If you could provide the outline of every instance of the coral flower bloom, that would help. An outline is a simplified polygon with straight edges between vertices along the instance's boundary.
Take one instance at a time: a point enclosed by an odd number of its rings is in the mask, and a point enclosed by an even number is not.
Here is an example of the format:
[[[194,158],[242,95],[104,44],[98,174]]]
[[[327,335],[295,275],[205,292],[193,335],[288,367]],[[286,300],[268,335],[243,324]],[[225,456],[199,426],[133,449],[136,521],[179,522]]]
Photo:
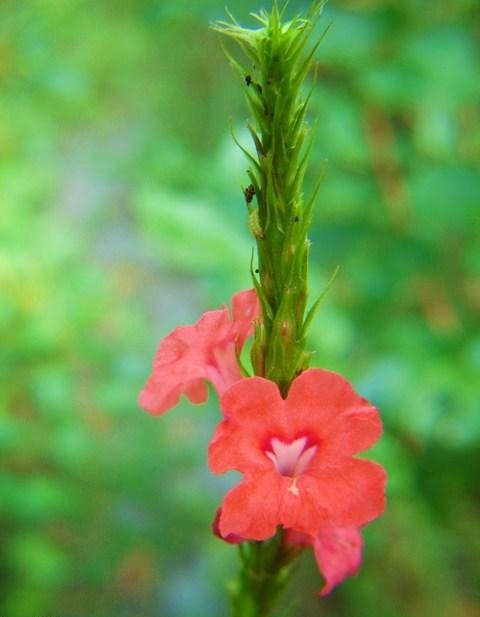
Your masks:
[[[309,369],[295,379],[286,399],[282,398],[276,384],[261,377],[246,378],[231,386],[223,395],[221,403],[225,418],[218,427],[209,448],[209,467],[215,474],[235,470],[244,474],[242,481],[227,493],[223,502],[218,527],[222,537],[238,536],[252,540],[263,540],[273,536],[278,525],[315,537],[319,529],[326,524],[338,527],[359,527],[380,515],[384,509],[385,471],[378,464],[352,456],[377,442],[382,430],[378,411],[356,393],[348,382],[338,374],[320,369]]]
[[[153,365],[152,373],[139,397],[139,406],[155,415],[161,414],[177,404],[182,393],[193,403],[202,403],[207,400],[208,392],[205,380],[211,381],[220,396],[232,384],[242,378],[237,359],[246,339],[253,331],[253,323],[259,314],[259,304],[255,290],[240,291],[232,297],[232,317],[226,307],[206,312],[195,324],[179,326],[162,340],[157,350]]]

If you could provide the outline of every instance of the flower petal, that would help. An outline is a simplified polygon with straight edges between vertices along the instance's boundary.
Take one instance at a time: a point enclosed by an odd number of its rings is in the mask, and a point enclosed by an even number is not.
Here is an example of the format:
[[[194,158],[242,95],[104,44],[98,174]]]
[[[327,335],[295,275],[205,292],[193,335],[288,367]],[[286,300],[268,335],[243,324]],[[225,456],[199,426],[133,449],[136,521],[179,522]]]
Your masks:
[[[338,528],[326,525],[321,527],[315,538],[314,545],[314,551],[316,560],[320,571],[326,579],[324,587],[320,591],[320,595],[324,596],[331,592],[333,588],[341,582],[348,576],[352,576],[356,574],[361,564],[363,542],[362,537],[358,529],[354,527]]]
[[[255,289],[244,290],[233,295],[231,302],[232,308],[233,327],[235,334],[237,347],[240,351],[245,341],[253,332],[253,327],[254,320],[260,316],[260,304]]]
[[[241,431],[249,432],[252,436],[260,431],[264,433],[271,433],[276,436],[286,431],[285,403],[281,396],[277,384],[261,377],[253,377],[240,380],[234,384],[225,392],[220,401],[225,417],[239,425]]]
[[[281,478],[275,471],[259,474],[249,474],[235,487],[227,493],[222,504],[222,508],[219,523],[220,534],[225,537],[232,535],[251,540],[264,540],[274,535],[279,521],[279,486],[281,482]]]
[[[189,347],[184,338],[194,340],[195,330],[193,326],[179,326],[162,340],[156,352],[151,375],[140,394],[139,403],[142,408],[153,414],[161,414],[178,403],[180,395],[191,387],[192,381],[194,385],[191,391],[194,395],[194,399],[203,403],[207,396],[206,389],[201,394],[198,388],[198,380],[204,377],[204,372],[198,351]]]
[[[179,401],[181,391],[181,387],[177,384],[172,384],[168,387],[157,378],[151,377],[139,395],[138,403],[141,408],[155,415],[160,415],[170,408],[175,406]]]
[[[231,534],[225,537],[221,535],[219,527],[219,522],[221,514],[221,508],[217,508],[214,519],[212,522],[212,531],[214,535],[228,543],[233,544],[239,544],[245,541],[245,539],[241,537],[234,534]]]
[[[214,473],[224,473],[231,470],[236,470],[241,472],[258,471],[263,470],[268,471],[272,469],[272,464],[261,448],[261,440],[256,440],[252,439],[251,435],[243,433],[235,423],[228,420],[225,420],[219,424],[209,445],[208,450],[208,463],[210,470]]]
[[[196,379],[198,380],[193,380],[185,386],[185,394],[189,400],[193,404],[200,404],[206,402],[208,395],[208,389],[205,381],[201,379]]]
[[[364,400],[363,405],[344,413],[338,413],[337,418],[322,428],[323,434],[316,461],[325,466],[335,465],[344,458],[365,450],[376,442],[382,434],[382,423],[377,409]]]
[[[346,458],[340,466],[324,468],[311,464],[308,470],[308,474],[311,478],[307,485],[312,499],[328,512],[328,519],[337,526],[343,527],[364,525],[379,516],[385,510],[385,493],[386,475],[384,469],[379,465],[370,461],[352,458]]]
[[[195,324],[195,331],[196,338],[201,347],[208,349],[214,344],[224,340],[227,336],[231,327],[231,323],[228,310],[225,306],[220,309],[206,311]]]
[[[293,383],[286,401],[289,423],[296,427],[296,432],[302,429],[317,438],[321,445],[317,454],[323,465],[335,464],[337,459],[361,452],[375,443],[382,434],[382,424],[377,409],[355,392],[349,382],[338,374],[320,369],[310,369],[301,374]]]
[[[219,345],[212,349],[205,364],[205,376],[212,384],[215,388],[219,396],[222,396],[228,387],[242,378],[236,354],[235,346],[233,342],[228,342],[228,344]]]
[[[283,487],[280,517],[283,526],[305,534],[311,535],[315,534],[320,524],[328,518],[330,514],[328,506],[319,494],[319,488],[317,480],[304,474],[295,480],[288,478],[283,478],[290,481]]]
[[[303,429],[307,426],[312,426],[316,430],[329,425],[337,419],[338,415],[356,407],[361,401],[363,405],[363,400],[353,389],[350,383],[343,377],[335,372],[313,368],[302,373],[293,382],[287,398],[287,406],[289,421]]]
[[[309,546],[313,546],[318,567],[325,579],[325,584],[319,593],[324,596],[330,593],[334,587],[344,580],[348,576],[352,576],[356,574],[361,564],[363,540],[359,530],[355,527],[336,527],[328,523],[322,523],[314,536],[290,529],[286,530],[284,538],[285,544],[289,547],[297,547],[301,549]]]
[[[314,540],[310,535],[291,529],[285,529],[284,538],[285,545],[289,547],[297,547],[304,548],[312,545]]]
[[[352,455],[362,451],[370,447],[377,442],[382,434],[383,429],[381,420],[377,409],[368,403],[366,400],[362,399],[365,405],[353,409],[340,416],[333,432],[337,437],[337,450],[341,450],[344,456]]]

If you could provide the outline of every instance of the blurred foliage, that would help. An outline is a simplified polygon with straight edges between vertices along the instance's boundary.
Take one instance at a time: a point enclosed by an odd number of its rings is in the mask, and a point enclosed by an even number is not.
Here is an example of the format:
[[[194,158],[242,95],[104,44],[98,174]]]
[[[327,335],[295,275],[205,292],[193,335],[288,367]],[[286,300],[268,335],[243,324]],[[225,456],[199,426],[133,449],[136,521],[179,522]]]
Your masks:
[[[223,1],[135,0],[4,0],[0,7],[0,373],[0,535],[0,615],[7,617],[155,617],[209,617],[226,614],[224,584],[235,568],[235,550],[210,537],[209,520],[230,479],[210,477],[205,464],[205,450],[218,414],[215,401],[200,409],[182,406],[159,421],[138,410],[135,399],[148,373],[157,341],[177,323],[193,321],[203,309],[224,303],[236,289],[249,286],[250,247],[241,192],[246,164],[228,134],[229,117],[242,135],[246,112],[239,86],[222,55],[217,38],[207,27],[210,20],[223,17]],[[384,517],[369,528],[362,572],[319,604],[313,593],[320,585],[312,560],[306,556],[290,595],[292,615],[344,617],[467,617],[479,614],[480,546],[479,519],[480,417],[479,398],[480,352],[480,105],[479,56],[480,8],[477,0],[348,0],[329,3],[323,23],[334,22],[320,49],[311,116],[319,119],[309,184],[326,164],[328,170],[312,231],[312,291],[319,291],[338,263],[343,270],[321,311],[310,341],[318,350],[314,363],[343,372],[382,410],[386,434],[373,454],[389,471],[389,507]],[[258,3],[231,0],[228,5],[242,21]]]

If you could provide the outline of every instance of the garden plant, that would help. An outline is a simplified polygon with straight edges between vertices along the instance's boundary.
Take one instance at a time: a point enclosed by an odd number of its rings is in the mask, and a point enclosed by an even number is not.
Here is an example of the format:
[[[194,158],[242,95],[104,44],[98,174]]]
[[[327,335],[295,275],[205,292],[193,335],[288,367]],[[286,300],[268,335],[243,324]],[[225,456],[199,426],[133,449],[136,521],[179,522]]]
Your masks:
[[[480,69],[478,0],[330,0],[322,7],[307,0],[278,1],[277,23],[272,0],[3,0],[0,9],[0,617],[214,617],[259,611],[278,617],[477,617],[480,613],[479,385],[480,365]],[[383,486],[371,484],[370,514],[340,480],[355,468],[379,472],[376,461],[387,471],[387,501],[380,517]],[[352,416],[339,401],[335,384],[351,399],[353,415],[370,418],[370,440],[349,439]],[[170,354],[162,389],[146,387],[158,344]],[[275,65],[267,43],[299,45],[297,61]],[[154,414],[141,411],[136,400],[143,388],[142,401]],[[301,66],[321,38],[305,71]]]
[[[242,81],[252,117],[248,127],[255,152],[239,144],[249,161],[248,182],[243,192],[249,227],[257,248],[251,256],[252,289],[235,293],[230,306],[206,312],[194,325],[178,326],[160,342],[155,358],[152,373],[140,396],[140,406],[158,416],[178,404],[181,394],[197,405],[206,402],[208,381],[218,394],[222,418],[208,447],[208,466],[213,473],[240,472],[243,479],[226,494],[213,522],[213,532],[222,540],[238,545],[241,564],[238,580],[230,590],[234,617],[268,617],[274,610],[276,599],[288,580],[290,567],[304,547],[312,547],[325,583],[320,592],[323,596],[360,567],[362,548],[361,528],[381,514],[385,506],[385,472],[379,464],[354,456],[377,442],[383,429],[377,409],[355,392],[345,377],[324,368],[310,368],[313,352],[308,349],[307,332],[327,290],[309,306],[308,287],[308,232],[321,178],[311,196],[304,197],[303,181],[309,158],[312,136],[306,120],[309,96],[304,91],[304,81],[311,75],[321,38],[311,40],[324,3],[315,0],[307,14],[284,21],[285,7],[274,1],[272,11],[251,15],[260,25],[250,30],[235,21],[218,23],[213,27],[224,37],[238,44],[244,56],[242,63],[226,52]],[[242,353],[248,338],[253,337],[249,354]]]

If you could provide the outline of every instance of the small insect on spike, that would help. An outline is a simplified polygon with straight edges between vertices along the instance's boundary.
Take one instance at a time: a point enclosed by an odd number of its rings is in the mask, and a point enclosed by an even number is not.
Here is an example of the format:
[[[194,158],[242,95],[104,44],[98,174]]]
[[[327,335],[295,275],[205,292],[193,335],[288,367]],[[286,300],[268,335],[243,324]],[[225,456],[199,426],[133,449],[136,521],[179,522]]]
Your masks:
[[[248,218],[248,223],[250,230],[255,237],[261,239],[265,238],[264,231],[260,224],[258,213],[258,209],[255,208],[250,211]]]
[[[250,74],[246,75],[245,80],[246,85],[249,86],[252,84],[252,78]]]
[[[244,189],[244,194],[247,205],[251,203],[256,193],[255,188],[252,183],[249,186]]]

